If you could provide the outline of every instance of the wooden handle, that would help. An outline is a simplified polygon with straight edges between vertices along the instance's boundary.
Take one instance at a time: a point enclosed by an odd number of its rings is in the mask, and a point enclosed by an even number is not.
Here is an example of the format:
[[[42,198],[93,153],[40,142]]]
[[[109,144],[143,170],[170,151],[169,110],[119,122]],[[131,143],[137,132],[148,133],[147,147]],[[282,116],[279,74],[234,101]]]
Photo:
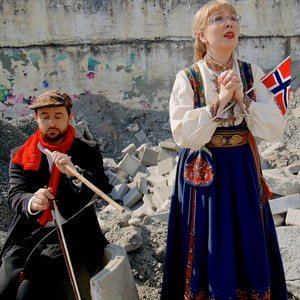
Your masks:
[[[119,211],[122,213],[126,212],[125,211],[125,209],[108,196],[79,173],[78,174],[77,170],[66,164],[65,166],[68,171],[74,176],[80,180],[87,186],[106,201],[113,206]],[[44,151],[47,155],[51,157],[52,153],[49,149],[45,149],[45,151]]]

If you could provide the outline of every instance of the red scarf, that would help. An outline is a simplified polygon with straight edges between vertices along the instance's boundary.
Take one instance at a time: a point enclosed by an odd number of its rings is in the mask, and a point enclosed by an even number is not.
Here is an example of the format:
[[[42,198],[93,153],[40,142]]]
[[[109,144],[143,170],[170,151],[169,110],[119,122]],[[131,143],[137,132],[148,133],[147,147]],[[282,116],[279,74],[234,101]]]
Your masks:
[[[75,137],[75,131],[73,127],[69,125],[63,140],[61,144],[54,146],[49,144],[42,138],[42,134],[38,128],[36,133],[28,139],[22,147],[18,150],[13,159],[12,162],[23,166],[24,170],[29,170],[38,171],[42,158],[42,152],[37,148],[39,141],[43,147],[48,149],[53,152],[54,151],[58,151],[62,153],[66,153],[70,148],[72,144]],[[48,186],[52,188],[54,197],[56,197],[56,194],[60,176],[60,172],[57,168],[55,164],[53,164],[51,174],[50,180]],[[52,220],[52,216],[50,206],[43,212],[43,213],[40,219],[38,220],[40,224],[44,226],[47,222]]]

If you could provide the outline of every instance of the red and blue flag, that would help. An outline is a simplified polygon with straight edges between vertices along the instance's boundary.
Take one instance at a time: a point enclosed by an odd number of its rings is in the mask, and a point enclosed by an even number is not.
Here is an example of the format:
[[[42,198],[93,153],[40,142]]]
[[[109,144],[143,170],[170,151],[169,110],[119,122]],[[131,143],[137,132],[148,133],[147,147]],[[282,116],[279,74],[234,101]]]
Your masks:
[[[285,115],[287,108],[290,96],[291,80],[291,72],[290,68],[291,60],[289,56],[277,67],[271,73],[267,75],[262,79],[262,83],[273,93],[283,115]]]

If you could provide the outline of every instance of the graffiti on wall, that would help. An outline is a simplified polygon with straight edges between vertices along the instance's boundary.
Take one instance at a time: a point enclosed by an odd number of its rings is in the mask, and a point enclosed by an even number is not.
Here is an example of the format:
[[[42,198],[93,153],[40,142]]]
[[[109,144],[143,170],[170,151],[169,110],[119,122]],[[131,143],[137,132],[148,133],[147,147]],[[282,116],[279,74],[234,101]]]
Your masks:
[[[59,53],[53,49],[47,52],[40,49],[31,49],[27,50],[0,50],[0,109],[1,113],[0,117],[8,119],[29,115],[28,105],[34,101],[35,97],[48,89],[61,89],[69,93],[75,102],[81,94],[105,94],[114,93],[114,97],[119,101],[128,101],[135,97],[140,105],[141,108],[145,109],[152,108],[149,100],[145,95],[145,89],[148,79],[148,71],[136,66],[136,54],[132,52],[128,54],[127,58],[120,58],[112,63],[111,61],[107,62],[104,58],[96,57],[87,52],[82,57],[74,58],[73,52],[65,53]]]

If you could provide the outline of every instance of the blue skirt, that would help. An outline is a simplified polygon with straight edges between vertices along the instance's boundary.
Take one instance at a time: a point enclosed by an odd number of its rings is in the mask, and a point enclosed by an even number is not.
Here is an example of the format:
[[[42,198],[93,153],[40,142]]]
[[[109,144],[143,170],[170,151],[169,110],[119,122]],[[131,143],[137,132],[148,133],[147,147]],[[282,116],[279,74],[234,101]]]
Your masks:
[[[205,299],[227,300],[244,299],[262,299],[283,300],[287,299],[287,293],[283,268],[274,224],[268,201],[262,205],[260,191],[258,173],[250,145],[246,142],[243,146],[206,148],[210,151],[199,150],[194,152],[190,149],[182,148],[180,154],[177,170],[176,180],[171,203],[163,283],[161,300]],[[202,164],[202,174],[197,175],[194,166],[195,161]],[[240,129],[241,126],[228,129]]]

